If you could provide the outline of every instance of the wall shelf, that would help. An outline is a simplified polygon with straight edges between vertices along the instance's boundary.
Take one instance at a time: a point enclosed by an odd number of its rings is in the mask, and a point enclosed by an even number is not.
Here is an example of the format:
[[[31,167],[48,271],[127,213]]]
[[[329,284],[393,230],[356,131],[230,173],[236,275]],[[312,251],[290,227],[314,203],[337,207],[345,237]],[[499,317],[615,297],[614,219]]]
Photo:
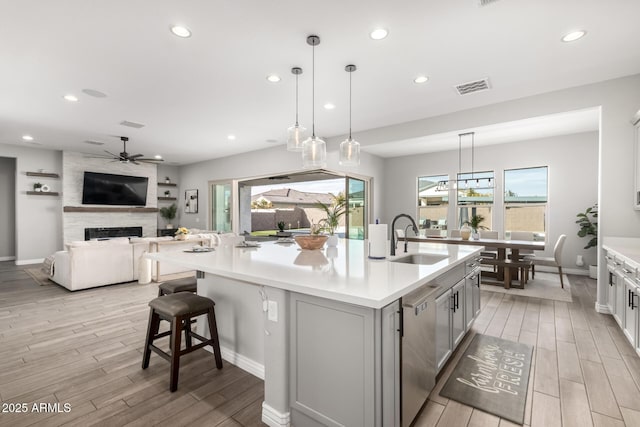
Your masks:
[[[109,212],[116,213],[157,213],[159,208],[139,207],[140,208],[132,207],[94,207],[72,206],[64,206],[63,211],[66,212],[82,212],[105,213]]]
[[[175,201],[178,199],[175,197],[158,197],[158,201]]]
[[[57,192],[45,192],[39,191],[41,192],[33,191],[27,191],[26,193],[27,195],[46,196],[59,196],[59,193]]]
[[[55,173],[32,172],[31,172],[26,172],[26,175],[29,176],[35,177],[54,178],[59,178],[59,174]]]
[[[177,187],[177,183],[170,183],[158,182],[158,186],[175,187]]]

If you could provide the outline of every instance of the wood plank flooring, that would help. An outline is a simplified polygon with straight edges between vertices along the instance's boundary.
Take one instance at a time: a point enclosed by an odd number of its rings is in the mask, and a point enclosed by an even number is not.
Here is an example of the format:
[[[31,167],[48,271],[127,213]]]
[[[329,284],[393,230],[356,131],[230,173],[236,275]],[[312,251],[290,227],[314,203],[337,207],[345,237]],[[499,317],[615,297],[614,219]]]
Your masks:
[[[168,363],[152,354],[150,367],[143,371],[140,367],[148,314],[147,302],[157,294],[156,285],[125,284],[72,293],[56,285],[39,286],[22,268],[0,261],[0,400],[4,403],[28,403],[70,403],[71,412],[0,413],[0,426],[152,426],[261,426],[262,381],[226,362],[223,370],[217,371],[211,353],[199,350],[182,358],[179,387],[176,393],[168,393]],[[482,310],[473,328],[473,333],[484,333],[535,345],[525,416],[526,426],[640,426],[640,361],[611,316],[598,314],[594,311],[595,281],[583,277],[571,276],[573,303],[566,303],[487,292],[482,293]],[[509,422],[438,395],[453,367],[473,336],[469,333],[437,384],[415,425],[419,427],[514,426]]]
[[[224,369],[217,371],[212,354],[202,349],[182,357],[178,392],[168,392],[169,364],[153,353],[148,370],[141,370],[142,351],[148,318],[148,302],[157,295],[157,285],[124,284],[72,293],[54,284],[40,286],[21,268],[9,262],[0,262],[0,400],[2,404],[27,403],[28,413],[0,413],[0,426],[150,426],[154,425],[261,426],[261,408],[264,392],[263,381],[224,361]],[[67,403],[72,406],[70,412],[31,412],[33,403]]]
[[[596,282],[583,276],[570,276],[573,303],[561,302],[486,292],[482,292],[482,310],[473,327],[473,332],[495,336],[535,345],[525,413],[525,425],[533,427],[607,426],[628,427],[640,426],[640,360],[611,316],[595,312]],[[445,368],[416,423],[415,427],[474,426],[512,426],[512,423],[443,397],[438,394],[473,335],[468,334],[455,355]]]

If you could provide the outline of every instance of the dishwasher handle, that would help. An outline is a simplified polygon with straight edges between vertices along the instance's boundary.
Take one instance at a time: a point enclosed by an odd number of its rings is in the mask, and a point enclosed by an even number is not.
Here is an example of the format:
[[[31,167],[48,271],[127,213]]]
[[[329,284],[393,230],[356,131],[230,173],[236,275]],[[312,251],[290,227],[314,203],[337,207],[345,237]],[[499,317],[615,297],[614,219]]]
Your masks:
[[[406,296],[402,298],[402,307],[405,309],[411,309],[414,315],[419,315],[427,309],[428,305],[428,300],[433,298],[435,294],[440,287],[438,286],[430,285],[423,289],[418,290],[420,291],[415,291]]]

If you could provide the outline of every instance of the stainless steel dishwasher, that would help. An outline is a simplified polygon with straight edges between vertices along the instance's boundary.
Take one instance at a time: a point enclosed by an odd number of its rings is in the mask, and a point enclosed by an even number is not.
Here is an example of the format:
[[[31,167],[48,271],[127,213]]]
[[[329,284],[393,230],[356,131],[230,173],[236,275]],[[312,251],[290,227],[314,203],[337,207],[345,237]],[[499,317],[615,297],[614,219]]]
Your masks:
[[[428,351],[435,344],[435,329],[436,315],[435,296],[440,290],[439,286],[430,283],[421,287],[402,298],[402,336],[401,340],[402,344],[402,383],[402,418],[401,423],[403,427],[410,425],[425,402],[430,392],[435,385],[436,371],[435,351]]]

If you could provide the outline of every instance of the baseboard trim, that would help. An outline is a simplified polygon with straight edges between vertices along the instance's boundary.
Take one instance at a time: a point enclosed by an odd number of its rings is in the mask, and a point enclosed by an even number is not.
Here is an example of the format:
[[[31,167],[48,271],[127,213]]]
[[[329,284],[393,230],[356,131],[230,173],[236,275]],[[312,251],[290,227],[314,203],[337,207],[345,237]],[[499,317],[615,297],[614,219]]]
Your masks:
[[[0,257],[0,262],[3,261],[12,261],[16,259],[16,257],[14,256],[3,256],[5,257]]]
[[[238,367],[263,380],[265,376],[265,372],[264,365],[237,353],[225,347],[221,346],[221,355],[223,359]],[[210,346],[205,346],[204,349],[212,353],[213,351]],[[200,341],[194,338],[195,341],[199,342]]]
[[[44,262],[44,258],[40,258],[38,259],[33,259],[21,260],[17,260],[15,261],[15,265],[20,265],[37,264],[42,263]]]
[[[265,402],[263,400],[262,407],[262,421],[266,424],[271,427],[290,427],[290,412],[282,413],[276,410]]]
[[[610,311],[608,306],[604,304],[599,304],[596,300],[595,304],[595,308],[596,312],[603,314],[612,314]]]

